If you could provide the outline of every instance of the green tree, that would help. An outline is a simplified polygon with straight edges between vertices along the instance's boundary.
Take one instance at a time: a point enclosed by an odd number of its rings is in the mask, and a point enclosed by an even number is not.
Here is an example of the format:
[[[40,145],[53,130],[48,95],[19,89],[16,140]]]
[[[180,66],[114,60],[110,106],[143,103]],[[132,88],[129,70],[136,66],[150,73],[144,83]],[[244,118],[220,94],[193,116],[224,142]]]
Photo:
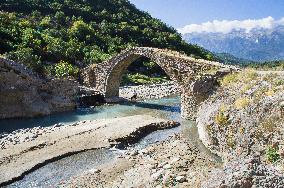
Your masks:
[[[63,61],[60,61],[59,63],[55,65],[54,70],[56,78],[57,77],[64,78],[71,77],[69,76],[73,77],[77,77],[78,72],[79,74],[79,69],[71,64],[67,62]]]

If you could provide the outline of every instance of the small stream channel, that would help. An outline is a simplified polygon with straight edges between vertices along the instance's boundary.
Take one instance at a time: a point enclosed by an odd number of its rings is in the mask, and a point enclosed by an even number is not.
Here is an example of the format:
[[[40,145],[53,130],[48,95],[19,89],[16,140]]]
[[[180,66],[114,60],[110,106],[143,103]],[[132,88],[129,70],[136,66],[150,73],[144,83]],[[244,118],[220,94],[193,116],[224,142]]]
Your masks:
[[[208,151],[198,138],[197,129],[193,121],[185,121],[180,118],[180,98],[177,97],[173,98],[166,98],[153,100],[149,100],[144,102],[132,103],[125,103],[107,106],[102,106],[94,108],[77,109],[77,111],[30,119],[20,119],[0,120],[0,132],[11,132],[18,129],[39,126],[50,126],[57,123],[70,124],[77,121],[129,116],[133,115],[146,114],[156,117],[165,118],[181,122],[181,126],[176,128],[154,132],[145,137],[131,147],[134,149],[142,149],[154,143],[163,141],[169,138],[169,136],[180,132],[203,152],[213,158],[214,160],[219,161],[220,159]],[[98,149],[100,150],[93,150],[73,155],[48,164],[27,175],[21,180],[7,186],[9,188],[48,187],[60,187],[60,184],[73,177],[95,168],[100,165],[109,162],[124,151],[120,150]]]

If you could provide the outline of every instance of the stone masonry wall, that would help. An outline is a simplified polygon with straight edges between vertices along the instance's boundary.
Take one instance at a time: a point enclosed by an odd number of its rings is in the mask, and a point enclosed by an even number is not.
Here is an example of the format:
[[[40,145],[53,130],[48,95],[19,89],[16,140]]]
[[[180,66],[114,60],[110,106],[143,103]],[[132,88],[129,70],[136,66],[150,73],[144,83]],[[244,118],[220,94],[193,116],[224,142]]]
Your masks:
[[[173,51],[154,48],[140,47],[136,47],[123,51],[109,60],[93,67],[93,65],[86,69],[87,75],[84,79],[88,85],[96,88],[96,90],[105,95],[106,98],[119,97],[119,88],[121,79],[123,74],[131,63],[142,56],[150,59],[157,64],[164,70],[171,80],[176,82],[182,89],[182,111],[183,117],[187,118],[196,112],[196,106],[199,104],[200,98],[207,98],[199,95],[210,92],[196,92],[196,87],[206,89],[206,88],[198,86],[203,82],[208,75],[218,76],[220,72],[229,72],[237,69],[236,67],[228,66],[215,62],[192,58],[180,53]]]

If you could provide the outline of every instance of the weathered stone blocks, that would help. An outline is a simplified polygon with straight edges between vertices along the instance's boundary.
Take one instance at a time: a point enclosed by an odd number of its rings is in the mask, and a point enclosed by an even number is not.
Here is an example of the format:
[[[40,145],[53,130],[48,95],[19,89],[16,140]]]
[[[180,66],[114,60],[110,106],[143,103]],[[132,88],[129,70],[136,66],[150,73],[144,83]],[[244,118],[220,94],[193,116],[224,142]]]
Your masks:
[[[206,99],[212,90],[215,80],[208,77],[208,71],[215,77],[224,75],[221,73],[238,69],[231,66],[226,66],[217,62],[212,62],[204,60],[192,58],[180,53],[168,50],[162,49],[142,47],[137,47],[122,51],[121,53],[107,61],[95,66],[93,65],[86,69],[87,71],[86,76],[84,80],[89,86],[94,87],[107,98],[119,97],[119,88],[121,79],[123,74],[131,63],[142,56],[148,58],[159,65],[173,81],[177,82],[182,88],[181,101],[182,116],[185,118],[193,118],[198,104],[205,99]]]

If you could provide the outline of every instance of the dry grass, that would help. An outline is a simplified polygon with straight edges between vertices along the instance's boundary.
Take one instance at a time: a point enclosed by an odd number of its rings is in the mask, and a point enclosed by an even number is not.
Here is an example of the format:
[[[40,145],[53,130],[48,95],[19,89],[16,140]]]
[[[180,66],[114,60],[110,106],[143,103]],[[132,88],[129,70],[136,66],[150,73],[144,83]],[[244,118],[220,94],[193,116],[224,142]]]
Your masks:
[[[246,97],[242,97],[242,98],[237,99],[234,104],[235,108],[239,110],[246,108],[248,105],[249,107],[250,101],[250,99]]]
[[[239,73],[234,73],[230,74],[224,77],[221,81],[221,85],[224,86],[228,86],[233,84],[239,81]]]
[[[252,69],[247,69],[240,72],[230,74],[224,77],[221,81],[221,85],[224,86],[228,86],[236,84],[245,83],[249,83],[254,80],[257,80],[259,76],[258,75],[256,71]]]
[[[220,111],[215,117],[215,122],[219,125],[223,127],[228,125],[229,124],[230,124],[229,120],[229,116],[228,115],[224,115],[226,114],[222,111]]]

